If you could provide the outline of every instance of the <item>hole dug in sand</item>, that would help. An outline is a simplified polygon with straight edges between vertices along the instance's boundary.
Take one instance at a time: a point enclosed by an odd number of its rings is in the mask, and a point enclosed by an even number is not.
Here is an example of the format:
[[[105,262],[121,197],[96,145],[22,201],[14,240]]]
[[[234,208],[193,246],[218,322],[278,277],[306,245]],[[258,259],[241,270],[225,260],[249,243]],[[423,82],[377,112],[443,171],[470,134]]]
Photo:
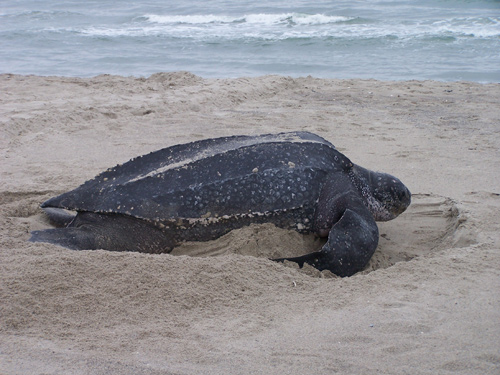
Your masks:
[[[470,229],[466,212],[462,209],[460,204],[447,197],[428,194],[414,194],[412,198],[412,203],[405,213],[393,221],[378,223],[380,235],[378,247],[368,266],[363,273],[367,273],[382,268],[387,268],[401,261],[408,261],[416,257],[454,247],[462,247],[477,243],[475,232]]]
[[[416,257],[439,251],[448,248],[466,246],[477,242],[472,231],[468,230],[466,215],[457,203],[448,198],[440,196],[427,194],[414,194],[412,198],[412,203],[405,213],[394,220],[387,222],[379,222],[380,239],[378,247],[368,266],[362,273],[368,273],[381,268],[387,268],[401,261],[408,261]],[[216,240],[202,243],[192,242],[185,243],[173,250],[172,255],[207,256],[217,256],[229,254],[236,254],[268,258],[277,258],[298,256],[315,251],[322,247],[326,240],[317,238],[313,235],[301,235],[294,231],[282,230],[270,224],[251,226],[235,230]],[[301,270],[311,276],[324,277],[329,277],[333,276],[329,271],[320,272],[307,265]],[[290,267],[299,268],[294,262],[284,262]]]

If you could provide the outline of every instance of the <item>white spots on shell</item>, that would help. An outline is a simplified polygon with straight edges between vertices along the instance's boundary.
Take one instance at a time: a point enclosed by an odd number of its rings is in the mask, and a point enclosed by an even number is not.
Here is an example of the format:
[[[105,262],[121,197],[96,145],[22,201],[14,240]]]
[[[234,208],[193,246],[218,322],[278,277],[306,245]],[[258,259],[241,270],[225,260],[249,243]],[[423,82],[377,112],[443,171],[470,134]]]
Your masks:
[[[294,209],[305,202],[309,205],[316,196],[316,186],[310,182],[317,178],[316,169],[320,175],[326,162],[312,154],[306,164],[301,153],[282,153],[280,158],[277,152],[279,158],[270,163],[266,160],[267,155],[261,155],[260,159],[245,159],[246,165],[242,165],[223,163],[209,164],[210,168],[199,169],[187,164],[181,165],[182,162],[191,163],[198,158],[191,155],[183,159],[168,157],[171,161],[168,166],[164,165],[154,170],[146,169],[140,177],[135,170],[131,180],[128,176],[118,176],[118,188],[131,182],[135,182],[142,178],[158,177],[145,182],[146,187],[162,183],[162,179],[174,186],[172,193],[159,189],[151,190],[153,194],[150,200],[142,202],[132,194],[122,194],[119,189],[115,194],[120,197],[113,205],[120,212],[131,212],[136,217],[155,217],[156,220],[168,223],[168,218],[178,214],[183,215],[182,224],[177,225],[172,221],[172,227],[179,229],[193,225],[209,225],[213,223],[223,223],[227,220],[236,222],[242,218],[247,222],[251,219],[263,221],[268,217],[276,215],[276,221],[292,228],[298,223],[305,228],[311,226],[297,213],[292,213],[283,218],[278,215],[283,212]],[[184,171],[185,168],[192,169],[196,179],[188,179],[190,171]],[[177,171],[166,175],[162,173],[173,168]],[[200,184],[197,182],[209,180],[209,183]],[[141,191],[141,185],[137,184],[137,191]],[[172,199],[167,200],[164,196],[170,198],[169,194],[172,194]],[[186,217],[194,218],[188,223]],[[248,210],[245,214],[240,214],[235,212],[244,212]],[[130,204],[138,205],[135,209]],[[327,161],[331,163],[330,155]],[[207,211],[212,211],[213,217]],[[109,189],[110,181],[106,184]],[[221,217],[217,217],[216,210]],[[219,168],[225,172],[220,173]],[[132,191],[136,187],[130,187]],[[161,210],[166,207],[166,211]]]
[[[207,217],[203,218],[190,218],[186,219],[188,223],[184,222],[183,225],[179,228],[186,228],[187,223],[188,227],[192,227],[200,224],[204,226],[208,226],[212,224],[220,222],[221,220],[220,218],[212,217]]]
[[[302,223],[297,223],[296,226],[298,230],[302,230],[306,228],[305,227]]]
[[[220,216],[217,214],[208,213],[198,218],[181,218],[162,220],[162,225],[156,224],[161,228],[169,228],[174,227],[180,229],[185,229],[192,228],[196,226],[208,226],[223,222],[243,220],[249,218],[251,219],[259,217],[268,217],[278,215],[282,210],[278,210],[274,211],[253,212],[231,215],[226,215]],[[307,227],[300,223],[298,225],[299,230],[305,229]],[[160,223],[160,219],[157,219],[156,223]]]

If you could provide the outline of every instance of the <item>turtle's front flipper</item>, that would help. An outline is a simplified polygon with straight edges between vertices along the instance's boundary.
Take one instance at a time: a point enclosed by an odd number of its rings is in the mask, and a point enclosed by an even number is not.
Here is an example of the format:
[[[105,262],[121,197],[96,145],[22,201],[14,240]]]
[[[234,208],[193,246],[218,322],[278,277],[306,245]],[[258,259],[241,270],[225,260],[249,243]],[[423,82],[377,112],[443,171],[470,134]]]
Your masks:
[[[358,191],[352,184],[348,177],[339,173],[328,176],[319,198],[315,221],[316,232],[321,236],[328,234],[328,241],[320,251],[308,254],[300,257],[276,259],[277,262],[287,260],[296,262],[302,267],[305,262],[320,270],[329,270],[338,276],[350,276],[364,268],[377,248],[379,235],[378,228],[372,215],[363,202]]]
[[[328,270],[337,275],[342,277],[349,276],[364,269],[377,247],[378,243],[378,229],[374,220],[364,215],[360,215],[350,209],[346,209],[340,220],[331,228],[327,242],[320,251],[311,253],[300,257],[291,258],[275,259],[279,261],[289,260],[297,263],[302,267],[305,262],[321,271]]]

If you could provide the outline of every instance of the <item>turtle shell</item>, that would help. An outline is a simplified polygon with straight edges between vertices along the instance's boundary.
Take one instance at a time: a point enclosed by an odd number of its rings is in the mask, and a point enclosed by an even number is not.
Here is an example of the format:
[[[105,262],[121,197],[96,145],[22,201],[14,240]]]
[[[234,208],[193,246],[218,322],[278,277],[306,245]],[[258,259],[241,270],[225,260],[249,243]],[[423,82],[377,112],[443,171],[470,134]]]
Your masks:
[[[235,136],[198,141],[166,148],[138,157],[109,169],[75,189],[44,202],[41,207],[56,207],[76,211],[121,214],[157,222],[166,222],[180,219],[230,217],[240,215],[263,215],[291,210],[305,209],[314,211],[326,175],[333,172],[346,173],[353,164],[330,143],[317,135],[305,131],[254,136]]]

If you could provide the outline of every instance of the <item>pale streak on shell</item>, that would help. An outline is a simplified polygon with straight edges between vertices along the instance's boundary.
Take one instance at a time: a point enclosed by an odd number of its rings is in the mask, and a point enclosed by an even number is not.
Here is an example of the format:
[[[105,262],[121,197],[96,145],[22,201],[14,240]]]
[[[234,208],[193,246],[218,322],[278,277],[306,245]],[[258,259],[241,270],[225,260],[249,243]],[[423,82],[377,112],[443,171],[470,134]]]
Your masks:
[[[322,142],[314,140],[304,139],[291,134],[278,134],[262,139],[250,138],[245,142],[228,142],[215,149],[205,150],[200,152],[192,158],[188,158],[174,163],[167,164],[154,170],[149,172],[150,173],[140,175],[124,183],[127,184],[149,177],[153,177],[161,174],[169,170],[184,168],[187,168],[190,164],[202,159],[213,156],[217,154],[223,154],[236,149],[264,143],[314,143],[321,144]],[[288,162],[289,168],[294,168],[295,164],[292,162]],[[258,173],[258,168],[254,168],[251,172]],[[220,176],[220,172],[216,173]]]

